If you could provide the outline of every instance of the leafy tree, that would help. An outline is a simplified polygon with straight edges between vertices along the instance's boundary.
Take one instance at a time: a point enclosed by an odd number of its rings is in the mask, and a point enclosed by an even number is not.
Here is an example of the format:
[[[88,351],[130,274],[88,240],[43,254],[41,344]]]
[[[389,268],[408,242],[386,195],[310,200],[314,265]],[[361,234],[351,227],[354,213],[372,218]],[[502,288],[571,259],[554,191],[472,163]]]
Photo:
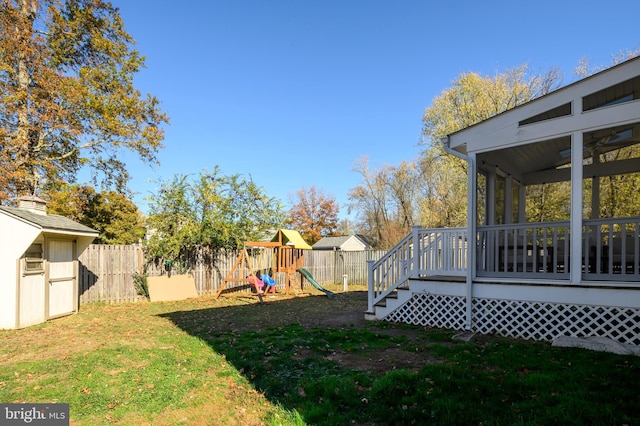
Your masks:
[[[356,233],[356,225],[351,219],[347,218],[344,218],[339,221],[337,233],[340,235],[351,235]]]
[[[125,164],[118,158],[119,150],[124,149],[137,153],[144,162],[157,163],[156,154],[163,138],[162,125],[169,121],[159,107],[159,101],[151,95],[142,96],[133,84],[134,75],[144,66],[144,59],[134,47],[134,40],[125,30],[117,8],[102,0],[0,0],[0,138],[3,148],[0,152],[0,167],[3,171],[0,181],[0,200],[18,195],[35,193],[38,181],[46,179],[49,183],[72,182],[81,166],[91,164],[95,179],[100,175],[104,185],[123,189],[128,179]]]
[[[472,125],[519,105],[550,92],[558,86],[561,81],[561,73],[554,68],[543,75],[529,75],[527,65],[522,65],[492,77],[470,72],[461,74],[453,83],[452,87],[446,90],[432,101],[432,105],[425,110],[423,117],[423,133],[425,137],[422,144],[427,148],[440,144],[441,139],[454,132]]]
[[[601,71],[630,59],[631,59],[640,55],[640,49],[636,49],[634,50],[622,50],[612,55],[610,65],[606,66],[593,66],[589,58],[587,57],[583,57],[575,68],[574,73],[578,78],[583,78]]]
[[[423,226],[464,226],[466,222],[467,180],[465,162],[444,152],[441,140],[449,134],[467,127],[543,95],[557,88],[561,81],[561,73],[555,68],[542,75],[530,75],[525,64],[492,77],[484,76],[471,72],[460,75],[451,87],[434,99],[431,106],[426,109],[423,118],[423,151],[421,161],[427,196],[421,202],[421,217]]]
[[[420,160],[420,168],[423,196],[420,200],[417,208],[420,217],[419,222],[422,226],[431,227],[447,227],[466,226],[467,187],[466,170],[466,164],[458,158],[445,153],[441,146],[435,146],[431,149],[425,150]]]
[[[147,223],[149,228],[148,233],[147,250],[152,257],[170,260],[175,260],[187,255],[188,251],[193,248],[192,230],[196,226],[196,222],[191,185],[188,181],[188,176],[182,175],[177,175],[167,182],[160,182],[160,190],[149,197],[150,205],[150,212],[147,219]]]
[[[212,172],[200,174],[197,179],[190,180],[189,176],[177,175],[170,181],[160,182],[160,190],[150,197],[150,213],[148,218],[149,234],[147,248],[151,258],[178,261],[188,265],[190,256],[199,251],[205,256],[205,261],[208,266],[206,283],[210,282],[211,267],[213,257],[218,250],[240,248],[245,241],[260,240],[268,231],[281,227],[284,222],[284,213],[279,202],[267,196],[262,188],[257,186],[254,182],[239,175],[224,176],[217,166]]]
[[[526,186],[526,216],[528,221],[533,222],[543,222],[561,220],[569,220],[570,216],[570,182],[559,182],[553,183]]]
[[[369,236],[374,246],[380,245],[386,249],[384,242],[385,238],[383,234],[385,229],[388,229],[389,223],[389,216],[387,198],[387,194],[385,189],[387,178],[382,168],[380,171],[370,170],[367,157],[362,157],[353,165],[353,170],[362,176],[361,184],[350,189],[348,194],[349,200],[349,214],[353,211],[357,212],[359,232]]]
[[[326,236],[335,235],[338,229],[338,218],[339,208],[334,197],[325,194],[323,190],[317,188],[314,186],[308,189],[302,188],[297,192],[293,202],[293,206],[290,210],[288,216],[288,221],[295,229],[299,230],[304,239],[310,244],[313,244]]]
[[[91,206],[96,195],[95,189],[90,186],[83,186],[82,185],[63,185],[55,188],[55,190],[50,188],[45,191],[44,196],[47,200],[47,212],[51,214],[55,214],[66,217],[75,221],[86,225],[89,219],[85,216],[92,210]]]
[[[131,244],[140,242],[146,233],[146,230],[143,217],[136,205],[123,194],[115,191],[104,192],[98,193],[92,206],[92,210],[89,215],[91,225],[89,225],[101,233],[96,242],[106,244]]]
[[[123,194],[113,191],[99,193],[91,186],[67,185],[46,195],[49,199],[47,209],[49,213],[56,214],[67,217],[99,231],[100,235],[96,238],[95,243],[102,244],[131,244],[139,242],[145,234],[144,220],[136,205]]]

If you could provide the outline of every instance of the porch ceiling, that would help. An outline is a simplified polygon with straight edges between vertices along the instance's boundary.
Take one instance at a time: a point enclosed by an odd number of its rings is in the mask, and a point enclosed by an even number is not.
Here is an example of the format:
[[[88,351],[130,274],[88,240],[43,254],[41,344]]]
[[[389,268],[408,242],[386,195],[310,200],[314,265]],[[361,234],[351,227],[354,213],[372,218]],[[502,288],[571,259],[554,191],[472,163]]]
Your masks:
[[[505,174],[513,177],[525,185],[531,183],[540,183],[539,174],[550,176],[549,172],[558,170],[567,167],[571,161],[571,139],[568,135],[560,138],[481,153],[476,156],[479,169],[486,172],[498,170]],[[583,137],[584,147],[583,158],[592,158],[595,152],[602,154],[622,148],[640,143],[640,122],[630,126],[617,127],[585,133]],[[552,179],[556,181],[566,179]]]

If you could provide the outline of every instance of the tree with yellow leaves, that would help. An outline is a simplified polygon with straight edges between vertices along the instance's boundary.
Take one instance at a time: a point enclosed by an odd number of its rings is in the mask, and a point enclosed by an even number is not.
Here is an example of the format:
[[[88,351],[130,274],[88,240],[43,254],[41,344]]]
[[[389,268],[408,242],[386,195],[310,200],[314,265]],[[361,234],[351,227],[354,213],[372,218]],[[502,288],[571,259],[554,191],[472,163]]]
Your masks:
[[[162,125],[168,123],[168,117],[159,109],[159,101],[152,95],[143,96],[133,85],[133,77],[144,65],[144,59],[134,47],[134,40],[125,30],[117,8],[102,0],[0,0],[0,169],[0,200],[26,194],[35,194],[39,182],[46,181],[48,185],[55,185],[63,181],[74,182],[78,170],[89,163],[96,177],[101,177],[103,184],[123,190],[128,179],[126,166],[118,156],[124,149],[138,154],[143,161],[157,163],[156,155],[163,139]]]

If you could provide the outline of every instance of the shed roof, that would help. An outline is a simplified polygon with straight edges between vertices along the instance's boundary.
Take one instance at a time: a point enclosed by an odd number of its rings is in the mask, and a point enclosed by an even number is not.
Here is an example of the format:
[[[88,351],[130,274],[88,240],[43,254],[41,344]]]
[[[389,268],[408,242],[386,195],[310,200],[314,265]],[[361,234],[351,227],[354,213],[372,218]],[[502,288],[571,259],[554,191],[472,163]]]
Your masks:
[[[50,214],[38,214],[27,210],[14,207],[4,206],[0,206],[0,211],[16,218],[27,222],[40,228],[44,231],[69,233],[78,235],[97,236],[100,232],[62,216]]]

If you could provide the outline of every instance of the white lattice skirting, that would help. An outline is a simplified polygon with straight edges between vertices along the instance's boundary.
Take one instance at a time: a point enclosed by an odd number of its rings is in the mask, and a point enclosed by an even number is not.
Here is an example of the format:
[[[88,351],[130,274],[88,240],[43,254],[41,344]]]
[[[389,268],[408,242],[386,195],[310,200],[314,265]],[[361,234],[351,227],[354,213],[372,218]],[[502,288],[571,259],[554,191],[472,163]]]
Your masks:
[[[582,337],[593,336],[605,337],[627,344],[640,345],[640,309],[551,303],[474,298],[472,305],[472,330],[484,334],[493,334],[526,339],[551,341],[560,336]],[[407,302],[387,315],[383,320],[440,328],[463,330],[465,326],[466,315],[465,311],[466,301],[465,297],[429,294],[414,294]]]

